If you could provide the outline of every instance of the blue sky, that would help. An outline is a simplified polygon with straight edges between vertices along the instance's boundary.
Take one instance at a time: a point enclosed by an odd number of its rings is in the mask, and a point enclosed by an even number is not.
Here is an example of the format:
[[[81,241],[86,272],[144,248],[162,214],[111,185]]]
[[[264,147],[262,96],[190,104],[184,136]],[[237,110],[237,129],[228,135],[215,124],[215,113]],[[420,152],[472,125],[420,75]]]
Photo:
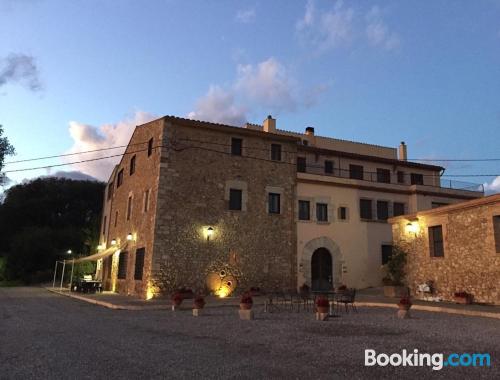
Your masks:
[[[65,153],[126,143],[135,124],[166,114],[239,124],[245,121],[260,123],[269,113],[276,117],[279,128],[300,131],[307,126],[315,126],[317,134],[395,147],[402,139],[408,143],[410,158],[499,158],[500,131],[500,1],[428,1],[424,2],[378,1],[126,1],[0,0],[0,121],[18,153],[12,160]],[[487,163],[447,163],[447,174],[500,174],[499,161]],[[51,169],[50,174],[59,171],[79,171],[106,179],[113,161],[106,164],[81,164]],[[4,170],[69,162],[58,159],[7,165]],[[15,183],[50,171],[39,170],[7,174]],[[492,183],[495,177],[463,179]],[[500,178],[491,186],[500,192]],[[87,154],[75,159],[95,156]]]

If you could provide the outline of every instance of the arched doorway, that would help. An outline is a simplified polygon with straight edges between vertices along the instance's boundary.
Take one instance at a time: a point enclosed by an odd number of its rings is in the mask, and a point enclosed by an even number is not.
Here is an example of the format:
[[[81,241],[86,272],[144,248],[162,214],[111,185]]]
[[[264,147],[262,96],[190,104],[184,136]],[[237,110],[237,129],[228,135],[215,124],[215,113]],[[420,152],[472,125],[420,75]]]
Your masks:
[[[319,291],[324,291],[332,289],[332,275],[333,271],[332,264],[332,257],[329,251],[325,248],[319,248],[314,251],[311,260],[311,280],[312,290]]]

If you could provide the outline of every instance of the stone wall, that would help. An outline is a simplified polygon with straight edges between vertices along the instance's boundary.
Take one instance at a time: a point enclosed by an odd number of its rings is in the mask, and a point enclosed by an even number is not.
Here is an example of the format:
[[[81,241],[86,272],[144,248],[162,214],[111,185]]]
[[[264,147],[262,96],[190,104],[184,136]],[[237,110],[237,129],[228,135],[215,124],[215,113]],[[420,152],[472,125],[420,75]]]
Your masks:
[[[296,274],[296,243],[294,213],[296,171],[295,167],[297,143],[289,137],[226,127],[208,128],[183,123],[179,124],[167,119],[163,144],[169,147],[163,151],[161,167],[154,248],[153,273],[166,292],[180,286],[187,286],[199,291],[205,287],[206,277],[209,272],[227,266],[239,274],[238,293],[251,287],[269,289],[295,288]],[[229,211],[229,191],[231,187],[243,189],[243,211]],[[266,189],[281,193],[281,214],[268,214]],[[233,156],[230,153],[231,137],[243,138],[243,156]],[[282,144],[282,162],[270,162],[271,143]],[[214,235],[207,241],[207,227],[213,227]]]
[[[434,281],[437,296],[441,297],[445,300],[453,300],[454,292],[465,291],[473,295],[476,302],[500,304],[500,252],[496,252],[493,225],[493,215],[500,215],[500,196],[497,201],[480,204],[472,207],[459,207],[447,206],[441,212],[437,209],[427,213],[417,214],[419,227],[418,233],[407,232],[405,227],[408,221],[402,218],[393,220],[393,231],[394,243],[400,245],[409,253],[407,265],[407,280],[413,294],[416,295],[418,285],[430,280]],[[444,257],[430,257],[428,227],[438,225],[443,225]],[[466,205],[472,202],[483,202],[480,200],[462,203]],[[488,202],[488,197],[483,199]]]

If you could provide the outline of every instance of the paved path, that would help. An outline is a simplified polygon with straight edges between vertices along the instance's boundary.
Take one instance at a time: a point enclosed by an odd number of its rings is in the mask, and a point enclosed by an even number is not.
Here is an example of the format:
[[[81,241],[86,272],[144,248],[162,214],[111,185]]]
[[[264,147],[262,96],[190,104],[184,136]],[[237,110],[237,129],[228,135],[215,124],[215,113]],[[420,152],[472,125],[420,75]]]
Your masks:
[[[193,318],[188,311],[176,312],[161,310],[128,311],[107,309],[51,293],[41,288],[0,288],[0,379],[175,379],[236,378],[240,379],[395,378],[500,378],[500,322],[492,319],[465,317],[433,313],[415,312],[411,320],[397,320],[394,310],[383,308],[361,308],[357,314],[345,315],[327,322],[315,322],[311,313],[281,313],[265,314],[257,312],[255,321],[240,321],[232,308],[213,308],[203,317]],[[423,352],[490,352],[492,359],[492,368],[446,368],[438,372],[429,368],[389,367],[364,367],[364,348],[372,348],[380,352],[393,353],[416,348]]]

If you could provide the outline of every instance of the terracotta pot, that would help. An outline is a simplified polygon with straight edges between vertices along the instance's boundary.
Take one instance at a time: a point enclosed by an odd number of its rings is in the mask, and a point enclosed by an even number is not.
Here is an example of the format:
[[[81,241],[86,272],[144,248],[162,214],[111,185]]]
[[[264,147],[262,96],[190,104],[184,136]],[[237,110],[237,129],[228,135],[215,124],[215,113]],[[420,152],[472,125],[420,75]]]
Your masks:
[[[411,307],[411,305],[409,304],[399,304],[398,302],[398,306],[399,310],[406,310],[406,311],[410,309]]]
[[[245,310],[250,310],[252,308],[253,304],[251,303],[240,303],[240,309]]]
[[[317,307],[317,312],[320,313],[328,313],[329,311],[329,307],[327,306],[317,306],[316,309]]]

